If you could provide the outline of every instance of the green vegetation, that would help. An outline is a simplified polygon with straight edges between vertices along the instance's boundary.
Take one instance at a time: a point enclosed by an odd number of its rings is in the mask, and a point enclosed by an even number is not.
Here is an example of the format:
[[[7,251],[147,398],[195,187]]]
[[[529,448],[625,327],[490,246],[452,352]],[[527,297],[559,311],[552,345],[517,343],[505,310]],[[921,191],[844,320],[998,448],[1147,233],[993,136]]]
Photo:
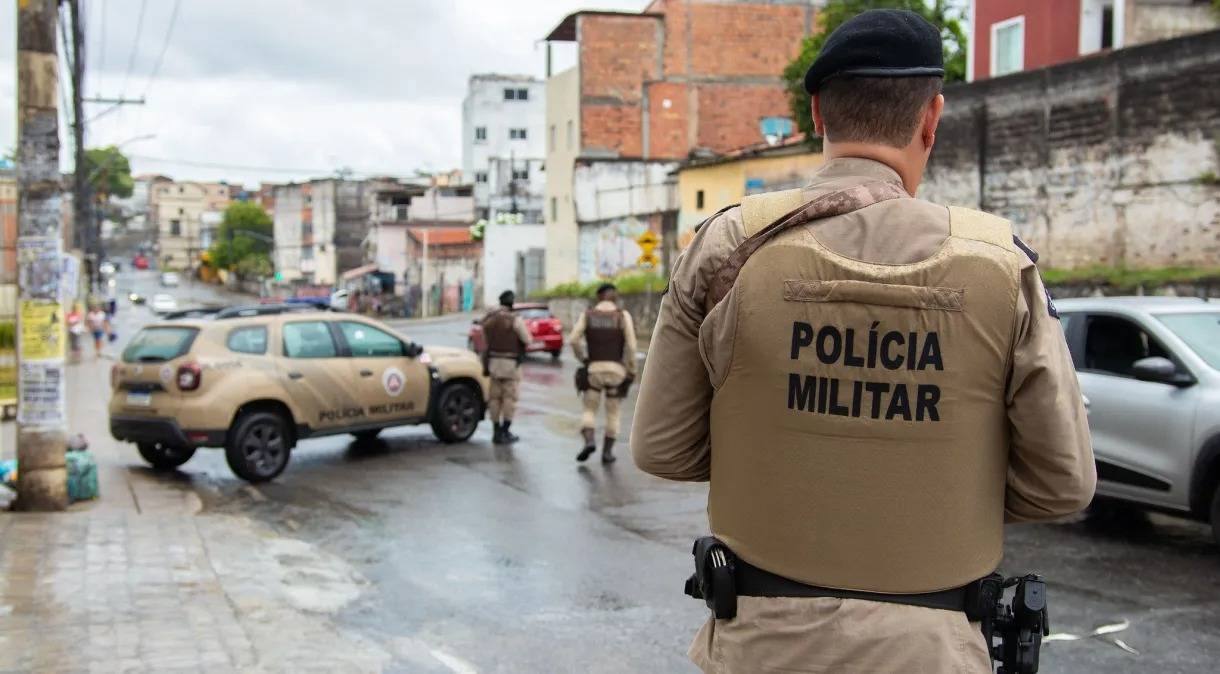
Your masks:
[[[572,282],[554,286],[534,295],[535,298],[543,299],[560,298],[573,298],[594,299],[597,287],[608,281],[616,285],[619,293],[623,295],[640,294],[648,292],[650,288],[655,293],[663,292],[667,286],[667,279],[659,274],[648,272],[638,272],[619,276],[612,279],[603,279],[587,283]]]
[[[1213,171],[1206,171],[1199,176],[1197,180],[1200,184],[1209,185],[1220,185],[1220,175]]]
[[[1087,285],[1091,284],[1108,286],[1121,291],[1133,291],[1141,287],[1149,290],[1176,283],[1193,283],[1203,281],[1220,281],[1220,267],[1167,267],[1143,269],[1136,269],[1095,265],[1073,269],[1048,268],[1041,270],[1044,283],[1049,286]]]
[[[105,203],[110,196],[122,198],[130,197],[133,191],[134,184],[128,159],[115,145],[101,148],[91,148],[86,150],[84,167],[88,182],[100,203]]]
[[[257,278],[269,275],[274,271],[270,256],[273,245],[273,222],[260,205],[248,202],[234,202],[226,209],[217,233],[217,240],[209,250],[210,261],[216,268],[234,271],[242,278]]]
[[[830,33],[841,24],[865,10],[887,8],[912,10],[920,14],[941,30],[944,47],[944,57],[947,82],[964,81],[966,76],[967,38],[962,21],[961,9],[948,0],[830,0],[817,15],[819,31],[804,39],[799,54],[783,71],[788,93],[791,111],[798,128],[812,139],[814,131],[811,115],[811,96],[803,89],[804,74],[817,57]]]

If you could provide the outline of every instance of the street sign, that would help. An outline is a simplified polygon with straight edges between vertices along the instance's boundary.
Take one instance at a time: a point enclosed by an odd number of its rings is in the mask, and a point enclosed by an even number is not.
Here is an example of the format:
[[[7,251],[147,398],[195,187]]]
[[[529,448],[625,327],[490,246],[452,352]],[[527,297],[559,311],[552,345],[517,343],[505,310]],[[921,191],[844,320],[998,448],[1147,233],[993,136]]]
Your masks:
[[[646,253],[650,253],[660,242],[659,238],[648,229],[636,238],[636,243]]]
[[[646,252],[637,258],[637,266],[646,267],[655,267],[659,266],[659,259],[654,252]]]

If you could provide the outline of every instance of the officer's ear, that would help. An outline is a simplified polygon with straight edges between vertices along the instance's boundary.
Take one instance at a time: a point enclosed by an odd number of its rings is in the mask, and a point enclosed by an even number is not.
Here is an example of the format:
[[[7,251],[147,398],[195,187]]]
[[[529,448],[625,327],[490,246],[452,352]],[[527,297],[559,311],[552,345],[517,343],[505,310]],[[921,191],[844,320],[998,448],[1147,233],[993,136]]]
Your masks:
[[[823,137],[825,136],[824,123],[820,109],[820,95],[816,93],[812,95],[812,110],[811,110],[815,134]]]
[[[943,94],[937,94],[928,104],[925,108],[921,129],[921,138],[923,142],[925,150],[930,151],[935,141],[935,134],[943,113],[945,102]]]

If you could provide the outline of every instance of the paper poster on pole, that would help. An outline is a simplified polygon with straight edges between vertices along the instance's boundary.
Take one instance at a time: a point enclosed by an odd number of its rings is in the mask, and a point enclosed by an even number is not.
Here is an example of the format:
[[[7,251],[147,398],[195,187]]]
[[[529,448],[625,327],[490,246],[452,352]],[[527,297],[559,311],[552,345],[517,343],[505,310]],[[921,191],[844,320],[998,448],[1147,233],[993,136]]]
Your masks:
[[[78,259],[72,255],[68,254],[61,254],[60,301],[67,303],[74,301],[77,295],[80,278],[80,263]]]
[[[19,288],[23,299],[42,299],[59,301],[61,291],[61,278],[62,266],[60,241],[53,237],[18,237],[17,252],[19,268]]]
[[[24,362],[20,364],[19,380],[18,423],[25,425],[43,425],[52,426],[66,423],[64,412],[66,405],[64,381],[64,369],[62,361],[44,361],[40,362]]]
[[[19,308],[20,334],[19,356],[22,360],[31,361],[62,360],[65,355],[65,325],[59,301],[31,300],[22,299]]]

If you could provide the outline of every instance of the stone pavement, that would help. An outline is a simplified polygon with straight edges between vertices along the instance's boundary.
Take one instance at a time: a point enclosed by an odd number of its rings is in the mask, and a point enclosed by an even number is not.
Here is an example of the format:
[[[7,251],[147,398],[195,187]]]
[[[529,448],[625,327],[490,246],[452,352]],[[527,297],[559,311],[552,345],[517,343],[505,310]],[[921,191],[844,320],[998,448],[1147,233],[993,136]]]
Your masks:
[[[110,360],[87,359],[69,367],[69,413],[73,432],[85,432],[98,463],[101,499],[54,514],[0,513],[0,672],[177,672],[380,671],[391,654],[334,625],[333,615],[360,597],[368,584],[342,560],[240,515],[206,513],[197,493],[216,488],[177,474],[158,474],[144,467],[132,447],[111,441],[105,430]]]

